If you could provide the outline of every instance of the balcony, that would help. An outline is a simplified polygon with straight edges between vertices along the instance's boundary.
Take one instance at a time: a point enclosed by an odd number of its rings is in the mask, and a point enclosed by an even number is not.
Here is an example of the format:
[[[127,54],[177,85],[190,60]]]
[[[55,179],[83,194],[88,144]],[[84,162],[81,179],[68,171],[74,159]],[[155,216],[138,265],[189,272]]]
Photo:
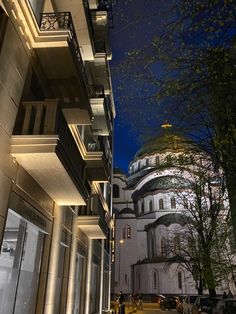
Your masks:
[[[99,135],[108,136],[112,133],[113,125],[113,113],[111,107],[110,98],[111,97],[107,96],[102,101],[98,98],[91,98],[90,101],[91,106],[94,118],[92,122],[92,126],[95,134]]]
[[[93,131],[91,126],[70,126],[71,131],[73,135],[83,157],[86,163],[86,173],[90,181],[105,182],[109,181],[111,172],[111,149],[109,145],[109,141],[108,137],[98,136],[94,135]]]
[[[110,223],[110,216],[108,212],[104,211],[104,210],[98,195],[96,194],[92,194],[87,207],[85,208],[85,212],[80,213],[80,216],[77,217],[78,227],[91,239],[106,239],[108,235],[108,226]]]
[[[88,193],[83,182],[85,163],[79,151],[62,112],[58,101],[52,100],[48,100],[41,102],[22,102],[15,125],[11,145],[11,153],[24,168],[42,187],[50,196],[56,202],[60,205],[85,205],[86,201],[88,197]]]
[[[55,5],[58,11],[62,12],[67,11],[71,12],[74,24],[75,32],[79,41],[81,52],[83,60],[90,61],[94,59],[93,36],[93,31],[91,25],[91,21],[89,5],[88,0],[72,0],[68,1],[62,0],[54,0]]]
[[[89,102],[89,95],[90,91],[86,76],[82,58],[74,26],[70,12],[53,12],[51,13],[44,13],[41,15],[40,26],[40,35],[37,42],[34,47],[43,70],[48,80],[48,84],[50,88],[53,97],[62,99],[65,102],[67,102],[66,109],[66,118],[69,123],[83,123],[88,124],[90,123],[92,114]]]
[[[108,12],[106,11],[92,10],[91,13],[92,20],[93,24],[94,36],[93,34],[94,39],[94,43],[95,55],[97,54],[106,53],[108,60],[111,60],[112,55],[109,41],[108,30]]]

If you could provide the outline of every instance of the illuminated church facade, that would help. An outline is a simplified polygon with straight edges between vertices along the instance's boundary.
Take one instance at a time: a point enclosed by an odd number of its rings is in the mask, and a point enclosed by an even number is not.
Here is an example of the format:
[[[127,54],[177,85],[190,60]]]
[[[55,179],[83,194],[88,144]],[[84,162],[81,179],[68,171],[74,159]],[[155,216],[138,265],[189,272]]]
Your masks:
[[[129,176],[115,168],[113,182],[113,211],[116,215],[115,232],[115,257],[113,277],[113,294],[121,290],[126,294],[131,293],[139,293],[147,295],[167,294],[171,295],[190,294],[197,294],[197,282],[193,280],[192,274],[182,265],[174,260],[178,253],[189,245],[185,237],[186,229],[186,215],[188,211],[188,198],[184,196],[191,193],[190,185],[194,161],[204,160],[205,155],[190,143],[175,135],[165,134],[158,137],[145,144],[137,153],[129,165]],[[227,288],[222,286],[222,290]]]

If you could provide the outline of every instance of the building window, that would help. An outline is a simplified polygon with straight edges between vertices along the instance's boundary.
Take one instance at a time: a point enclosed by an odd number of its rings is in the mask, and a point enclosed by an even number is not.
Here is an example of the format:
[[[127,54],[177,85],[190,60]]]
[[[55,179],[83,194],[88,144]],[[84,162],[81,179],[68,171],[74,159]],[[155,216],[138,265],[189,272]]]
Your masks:
[[[155,242],[153,237],[152,236],[151,243],[151,257],[152,259],[155,255]]]
[[[0,50],[3,42],[3,41],[5,33],[8,17],[3,8],[0,5]]]
[[[153,274],[153,289],[157,289],[158,285],[158,275],[157,271],[154,271]]]
[[[43,8],[44,0],[29,0],[31,7],[38,22],[40,21],[40,15],[41,13]]]
[[[161,238],[161,255],[164,256],[166,255],[166,242],[165,238]]]
[[[123,227],[122,231],[122,235],[123,239],[130,239],[131,237],[131,227],[130,226],[126,226],[124,227]]]
[[[123,230],[123,239],[126,239],[126,227],[124,227]]]
[[[128,282],[128,277],[126,273],[125,275],[125,284],[129,283]]]
[[[141,204],[141,212],[143,215],[145,211],[144,204],[144,200]]]
[[[153,210],[153,203],[151,199],[149,202],[149,211],[152,212]]]
[[[174,252],[176,255],[179,254],[180,250],[180,239],[179,235],[178,235],[174,237]]]
[[[164,204],[163,199],[159,199],[159,209],[162,210],[164,209]]]
[[[1,294],[0,303],[1,313],[13,313],[15,308],[18,313],[36,313],[35,307],[38,287],[38,282],[40,274],[41,262],[44,240],[44,233],[35,225],[9,209],[6,222],[0,256],[0,288]]]
[[[172,159],[171,156],[172,155],[167,155],[166,160],[167,164],[171,164]]]
[[[117,184],[113,184],[113,197],[115,198],[119,198],[120,196],[120,190],[118,185]]]
[[[192,239],[188,239],[188,245],[189,255],[192,256],[193,256],[195,250],[194,249],[195,245],[194,244],[194,240]]]
[[[159,166],[160,164],[160,160],[159,156],[156,156],[156,166]]]
[[[180,272],[178,272],[178,288],[181,289],[182,289],[182,273]]]
[[[176,201],[174,197],[172,197],[171,200],[171,209],[176,209]]]
[[[131,238],[131,228],[129,225],[127,228],[127,239]]]
[[[184,200],[184,209],[188,209],[188,202],[186,198]]]

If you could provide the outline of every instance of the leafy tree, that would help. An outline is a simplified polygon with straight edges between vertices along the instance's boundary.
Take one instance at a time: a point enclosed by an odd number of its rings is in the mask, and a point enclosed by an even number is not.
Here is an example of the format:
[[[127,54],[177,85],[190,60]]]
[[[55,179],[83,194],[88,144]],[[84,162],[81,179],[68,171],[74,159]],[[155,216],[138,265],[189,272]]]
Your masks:
[[[229,215],[227,194],[223,174],[214,172],[211,162],[206,160],[200,161],[192,170],[191,189],[184,191],[177,191],[178,201],[186,208],[184,213],[186,225],[183,232],[179,235],[181,238],[181,247],[178,251],[174,246],[170,248],[170,252],[173,257],[170,259],[169,263],[176,262],[188,270],[192,274],[197,286],[199,294],[202,294],[204,286],[208,288],[210,296],[216,296],[216,288],[223,282],[227,282],[231,280],[236,266],[233,259],[234,257],[230,250],[229,239]],[[170,242],[174,243],[175,233],[173,233],[173,238]]]
[[[154,17],[165,20],[146,46],[129,52],[126,60],[115,69],[122,75],[123,90],[125,85],[130,86],[130,77],[132,81],[141,92],[138,97],[144,97],[146,109],[141,111],[139,106],[135,106],[136,98],[129,94],[124,93],[124,99],[133,105],[129,105],[131,115],[142,112],[141,121],[144,131],[146,123],[145,117],[154,117],[154,121],[158,115],[174,123],[177,129],[194,139],[198,145],[212,155],[215,162],[224,169],[228,191],[232,220],[236,239],[236,103],[236,69],[235,65],[236,55],[235,35],[236,31],[236,2],[232,0],[178,0],[170,3],[164,11],[153,12],[142,17],[142,22]],[[154,124],[150,123],[148,127],[149,131]],[[134,120],[136,128],[139,119]],[[142,126],[138,125],[141,131]]]

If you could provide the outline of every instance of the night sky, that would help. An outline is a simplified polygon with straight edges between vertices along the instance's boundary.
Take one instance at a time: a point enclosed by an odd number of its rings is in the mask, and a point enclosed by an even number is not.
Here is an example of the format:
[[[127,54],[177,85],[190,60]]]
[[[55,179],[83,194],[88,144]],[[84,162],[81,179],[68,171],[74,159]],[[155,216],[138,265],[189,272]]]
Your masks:
[[[149,85],[146,90],[136,90],[137,87],[135,81],[130,81],[128,85],[121,90],[120,85],[123,79],[122,75],[118,74],[116,70],[117,65],[125,59],[129,53],[134,49],[142,48],[150,43],[150,40],[160,26],[162,21],[157,17],[159,10],[159,6],[166,5],[167,1],[140,0],[132,1],[116,0],[113,9],[113,16],[114,20],[113,27],[110,32],[110,38],[113,58],[111,64],[111,69],[113,89],[116,108],[114,158],[114,167],[117,167],[127,173],[128,169],[128,165],[144,141],[139,138],[143,135],[143,128],[135,127],[135,123],[136,119],[142,119],[142,110],[146,110],[146,103],[148,96]],[[133,115],[132,114],[127,117],[125,113],[132,105],[128,98],[124,100],[122,97],[123,94],[136,97],[140,108],[139,112],[135,111]],[[141,122],[142,125],[150,125],[150,127],[159,128],[164,119],[155,117],[154,121]]]

